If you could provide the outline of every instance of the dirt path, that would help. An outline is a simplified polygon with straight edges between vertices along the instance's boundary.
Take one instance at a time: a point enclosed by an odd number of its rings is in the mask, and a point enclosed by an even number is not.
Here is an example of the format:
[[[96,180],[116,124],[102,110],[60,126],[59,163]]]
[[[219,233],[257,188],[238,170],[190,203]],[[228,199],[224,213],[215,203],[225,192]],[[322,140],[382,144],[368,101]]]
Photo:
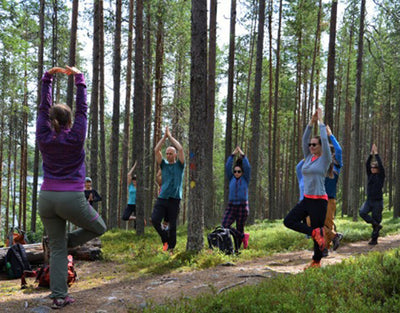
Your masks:
[[[79,275],[83,276],[91,273],[98,272],[99,279],[95,282],[93,287],[80,286],[79,281],[70,288],[71,295],[78,301],[74,305],[65,307],[62,312],[94,312],[101,313],[128,312],[129,308],[146,306],[149,301],[157,303],[163,302],[167,299],[176,299],[182,297],[194,297],[203,293],[218,293],[242,285],[256,284],[267,278],[280,273],[294,274],[303,271],[304,266],[311,260],[312,251],[303,251],[281,253],[236,264],[227,264],[204,270],[176,273],[145,278],[128,279],[118,273],[118,266],[109,263],[93,262],[81,262],[76,264],[76,269]],[[47,289],[27,294],[22,291],[15,292],[0,299],[0,312],[49,312],[50,301]],[[322,261],[323,266],[337,263],[348,257],[375,251],[382,251],[399,247],[400,243],[400,234],[379,238],[378,246],[370,246],[364,241],[348,244],[344,244],[335,252],[330,252],[329,256]],[[107,281],[107,276],[111,272],[119,277]],[[15,280],[13,284],[14,290],[19,289],[19,281]]]

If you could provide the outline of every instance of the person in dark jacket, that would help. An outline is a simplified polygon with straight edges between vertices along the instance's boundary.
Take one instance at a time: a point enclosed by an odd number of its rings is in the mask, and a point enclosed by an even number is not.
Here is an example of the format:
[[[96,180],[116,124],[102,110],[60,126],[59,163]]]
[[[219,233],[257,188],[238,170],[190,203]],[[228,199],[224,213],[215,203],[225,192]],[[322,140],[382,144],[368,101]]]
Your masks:
[[[229,183],[229,196],[227,208],[226,207],[222,221],[222,227],[231,229],[234,232],[237,239],[238,247],[243,243],[243,248],[247,250],[249,238],[249,234],[244,232],[244,227],[249,213],[248,200],[248,185],[249,185],[251,169],[249,161],[243,152],[240,147],[236,147],[231,156],[228,157],[225,168],[226,173]],[[239,156],[233,168],[233,163],[235,155]],[[230,227],[235,220],[236,222],[236,228]]]
[[[372,224],[373,229],[369,243],[370,245],[374,245],[378,244],[377,239],[379,237],[379,233],[382,228],[381,222],[382,218],[383,204],[383,188],[385,176],[385,171],[383,166],[382,161],[378,153],[377,146],[373,143],[371,151],[366,163],[366,170],[368,179],[367,188],[367,199],[364,203],[360,209],[359,214],[366,222]],[[374,155],[376,161],[371,162]]]
[[[85,182],[85,153],[84,148],[87,126],[87,113],[86,86],[83,74],[76,67],[65,67],[67,68],[54,67],[47,71],[42,78],[41,102],[39,109],[36,127],[36,138],[43,161],[43,181],[39,195],[38,209],[41,220],[48,235],[50,251],[50,296],[53,300],[52,308],[59,309],[76,301],[69,296],[67,282],[68,272],[68,248],[78,246],[106,232],[106,225],[99,215],[87,201],[84,194]],[[75,116],[73,123],[71,108],[63,104],[52,104],[52,81],[55,73],[61,73],[74,76],[77,90]],[[67,220],[79,227],[66,235],[66,224]]]
[[[102,200],[102,198],[99,194],[95,189],[94,190],[92,184],[92,180],[90,177],[86,177],[85,180],[85,188],[84,193],[85,191],[85,197],[88,201],[92,207],[93,207],[97,210],[96,206],[95,208],[94,206],[95,202],[98,202]]]

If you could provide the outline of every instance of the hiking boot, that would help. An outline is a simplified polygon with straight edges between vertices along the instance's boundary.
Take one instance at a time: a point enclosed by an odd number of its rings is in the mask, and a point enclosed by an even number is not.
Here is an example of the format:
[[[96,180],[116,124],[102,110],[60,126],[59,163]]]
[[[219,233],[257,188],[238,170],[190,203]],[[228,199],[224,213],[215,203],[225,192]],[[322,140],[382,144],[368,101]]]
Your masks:
[[[373,238],[367,243],[370,245],[377,245],[378,244],[377,239],[378,238]]]
[[[244,236],[242,240],[243,244],[243,248],[246,249],[248,248],[249,235],[248,233],[244,233]]]
[[[168,249],[168,242],[164,242],[163,245],[163,251],[167,251]]]
[[[320,228],[315,228],[312,232],[312,237],[317,243],[321,252],[326,248],[326,242],[324,236],[324,231],[322,227]]]
[[[326,247],[322,252],[322,257],[327,257],[329,254],[328,250]]]
[[[333,251],[335,251],[339,248],[340,242],[343,238],[343,235],[341,233],[337,233],[333,239],[332,241],[333,245]]]
[[[304,270],[306,270],[312,268],[320,268],[321,266],[320,261],[311,260],[313,261],[305,267]]]
[[[68,296],[64,297],[66,298],[55,298],[51,306],[52,309],[60,309],[64,307],[69,304],[71,304],[75,302],[75,299],[72,298]]]

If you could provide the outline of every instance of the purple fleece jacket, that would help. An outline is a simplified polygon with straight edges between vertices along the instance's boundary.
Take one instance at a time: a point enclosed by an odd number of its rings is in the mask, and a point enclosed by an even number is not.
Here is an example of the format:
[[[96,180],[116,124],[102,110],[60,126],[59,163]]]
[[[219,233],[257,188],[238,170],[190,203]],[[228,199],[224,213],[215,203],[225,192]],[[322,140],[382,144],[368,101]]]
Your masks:
[[[82,74],[75,74],[75,84],[77,88],[76,101],[76,108],[73,126],[71,129],[61,128],[60,133],[56,133],[52,127],[49,115],[49,111],[52,104],[52,75],[46,72],[42,79],[42,97],[37,120],[36,137],[41,155],[42,153],[44,178],[41,190],[52,191],[84,191],[85,183],[85,156],[84,145],[87,128],[87,100],[85,80]]]

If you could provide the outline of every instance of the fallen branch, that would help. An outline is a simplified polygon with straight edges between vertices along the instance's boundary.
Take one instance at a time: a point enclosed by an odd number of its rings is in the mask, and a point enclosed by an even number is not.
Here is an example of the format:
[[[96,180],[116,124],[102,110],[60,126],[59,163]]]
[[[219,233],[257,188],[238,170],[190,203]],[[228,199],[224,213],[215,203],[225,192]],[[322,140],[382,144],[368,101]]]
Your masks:
[[[101,243],[100,239],[96,238],[88,242],[83,245],[73,248],[68,249],[68,254],[70,254],[77,260],[86,260],[91,261],[100,259],[101,253]],[[27,255],[28,261],[32,264],[38,264],[43,263],[44,257],[43,249],[41,243],[36,243],[32,244],[27,244],[23,245],[25,249]],[[4,267],[5,261],[5,257],[9,248],[7,247],[5,248],[0,248],[0,268]]]
[[[219,294],[224,291],[237,286],[244,284],[247,281],[245,280],[239,282],[235,284],[234,284],[224,287],[219,290],[218,290],[217,294]]]

